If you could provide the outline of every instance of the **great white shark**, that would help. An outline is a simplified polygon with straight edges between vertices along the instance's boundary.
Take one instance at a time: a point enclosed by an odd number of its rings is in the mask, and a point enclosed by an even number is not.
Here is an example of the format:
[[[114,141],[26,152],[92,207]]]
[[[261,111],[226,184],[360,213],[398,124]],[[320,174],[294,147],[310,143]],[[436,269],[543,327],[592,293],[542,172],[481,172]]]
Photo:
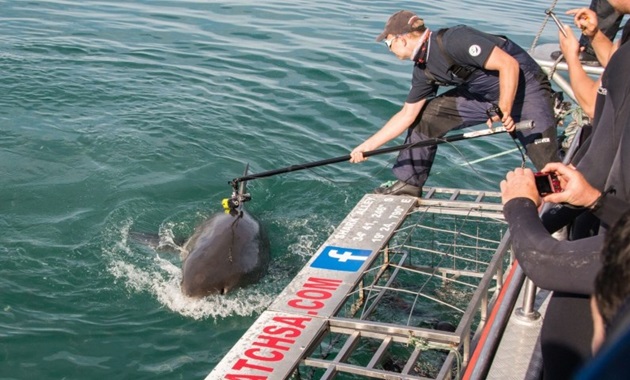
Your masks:
[[[194,233],[188,240],[181,249],[182,263],[182,274],[181,289],[184,295],[198,298],[213,294],[225,294],[235,288],[253,283],[259,280],[265,274],[269,261],[269,242],[265,232],[258,221],[244,209],[244,203],[252,198],[246,192],[246,180],[238,185],[233,184],[233,192],[231,198],[223,200],[223,205],[225,212],[213,214],[196,228]],[[245,175],[247,175],[249,165],[245,166]]]
[[[270,258],[270,245],[266,233],[261,225],[242,205],[251,198],[245,191],[245,182],[241,182],[239,190],[235,188],[231,198],[224,200],[224,211],[213,214],[196,227],[194,232],[183,245],[171,242],[162,243],[158,237],[140,233],[133,233],[135,239],[158,250],[174,248],[179,251],[182,259],[182,273],[181,290],[186,296],[199,298],[214,294],[226,294],[232,289],[256,282],[266,273]],[[248,166],[244,172],[247,174]]]
[[[225,294],[235,288],[256,282],[265,274],[269,261],[269,242],[263,229],[257,220],[244,210],[238,212],[214,214],[197,227],[194,233],[182,247],[182,275],[181,290],[185,295],[198,298],[213,294]]]

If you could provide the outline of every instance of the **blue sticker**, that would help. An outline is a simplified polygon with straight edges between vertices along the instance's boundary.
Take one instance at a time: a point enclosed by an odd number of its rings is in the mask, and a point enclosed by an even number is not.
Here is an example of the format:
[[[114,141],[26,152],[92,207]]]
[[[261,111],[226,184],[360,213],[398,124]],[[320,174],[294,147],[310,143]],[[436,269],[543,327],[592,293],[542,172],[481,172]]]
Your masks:
[[[363,264],[368,258],[373,251],[369,250],[355,249],[331,246],[326,246],[312,263],[311,267],[323,269],[352,272],[355,272],[359,270]]]

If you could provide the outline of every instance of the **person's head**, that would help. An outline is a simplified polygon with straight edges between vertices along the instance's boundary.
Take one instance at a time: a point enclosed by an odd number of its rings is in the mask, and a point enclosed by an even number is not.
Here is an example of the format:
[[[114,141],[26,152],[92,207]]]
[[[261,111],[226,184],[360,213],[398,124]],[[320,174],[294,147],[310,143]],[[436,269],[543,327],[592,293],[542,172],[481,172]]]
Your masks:
[[[596,305],[604,326],[608,326],[630,296],[630,212],[626,212],[607,233],[602,251],[602,266],[595,279],[595,288],[594,297]]]
[[[424,20],[412,12],[407,10],[402,10],[393,14],[388,20],[382,33],[376,37],[376,42],[384,41],[388,48],[400,59],[408,59],[417,45],[418,40],[426,30]]]

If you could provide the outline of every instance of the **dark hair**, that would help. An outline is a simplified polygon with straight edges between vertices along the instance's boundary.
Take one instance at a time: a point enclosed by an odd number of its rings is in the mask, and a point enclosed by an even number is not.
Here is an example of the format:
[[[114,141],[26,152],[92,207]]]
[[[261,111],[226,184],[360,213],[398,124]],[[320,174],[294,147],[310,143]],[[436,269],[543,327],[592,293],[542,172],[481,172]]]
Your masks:
[[[416,18],[411,25],[411,33],[416,32],[420,33],[421,35],[426,30],[426,26],[423,19],[416,16]]]
[[[602,266],[595,279],[595,296],[598,308],[606,324],[609,324],[615,316],[619,309],[630,295],[630,212],[626,212],[607,233],[601,255],[602,257]]]

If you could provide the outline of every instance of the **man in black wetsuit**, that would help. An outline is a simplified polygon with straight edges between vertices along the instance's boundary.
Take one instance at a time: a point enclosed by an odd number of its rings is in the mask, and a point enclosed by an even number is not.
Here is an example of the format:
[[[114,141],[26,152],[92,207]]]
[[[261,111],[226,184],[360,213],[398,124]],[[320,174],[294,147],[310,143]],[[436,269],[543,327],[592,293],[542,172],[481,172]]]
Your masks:
[[[488,34],[463,25],[439,30],[434,32],[425,26],[424,20],[409,11],[399,11],[390,17],[383,32],[377,37],[377,41],[383,40],[389,49],[400,59],[408,59],[414,62],[414,66],[411,89],[403,106],[380,130],[351,151],[351,162],[360,162],[364,160],[363,152],[374,150],[408,130],[406,143],[413,143],[441,136],[452,130],[500,120],[508,131],[514,131],[515,123],[522,120],[533,120],[535,124],[533,131],[515,132],[535,166],[540,169],[548,162],[557,161],[556,122],[554,118],[550,83],[539,65],[520,47],[505,37]],[[437,150],[436,146],[402,150],[393,169],[398,181],[391,186],[378,188],[375,192],[383,194],[420,196],[428,176]],[[436,97],[438,88],[443,85],[455,87]]]
[[[505,215],[512,233],[512,246],[520,265],[528,276],[539,287],[550,290],[588,295],[592,293],[595,276],[600,267],[599,254],[601,250],[605,234],[600,234],[583,239],[559,241],[552,237],[539,218],[538,211],[541,201],[562,203],[571,205],[572,209],[581,212],[590,212],[601,220],[604,225],[613,225],[623,213],[630,210],[630,202],[607,192],[602,192],[591,186],[576,168],[559,163],[550,163],[544,167],[543,171],[557,175],[560,180],[563,192],[550,194],[541,198],[537,190],[533,172],[529,169],[518,168],[507,173],[505,181],[500,182]]]
[[[615,188],[615,195],[607,194],[595,204],[601,206],[596,214],[602,222],[597,235],[572,241],[556,241],[549,234],[592,210],[588,208],[571,208],[559,204],[543,216],[544,226],[537,214],[537,194],[532,192],[533,174],[519,169],[511,173],[501,185],[504,204],[504,213],[509,225],[515,255],[526,275],[540,287],[555,291],[549,303],[541,334],[541,343],[544,366],[544,377],[548,379],[571,378],[575,372],[590,356],[590,340],[592,333],[589,302],[589,297],[593,290],[594,277],[600,266],[599,254],[607,227],[613,219],[611,211],[630,201],[630,114],[630,76],[627,71],[630,66],[630,24],[626,24],[620,46],[610,58],[601,80],[602,86],[598,89],[593,122],[593,132],[578,152],[572,162],[588,183],[600,194],[611,188]],[[630,0],[609,0],[617,10],[625,14],[630,13]],[[555,202],[565,202],[570,200],[571,191],[567,191],[546,198]],[[561,174],[560,168],[550,165],[542,170]]]
[[[589,7],[599,28],[607,40],[613,41],[620,27],[624,15],[615,9],[608,0],[591,0]],[[582,34],[579,40],[580,52],[578,56],[581,62],[588,65],[596,65],[600,61],[595,51],[592,46],[588,35]],[[553,60],[558,58],[562,51],[555,51],[550,55]],[[569,11],[568,14],[576,14],[572,11]],[[583,21],[588,22],[588,20]]]
[[[596,15],[596,17],[598,28],[608,40],[613,41],[620,27],[624,14],[615,9],[611,2],[608,0],[592,0],[589,7]],[[598,59],[594,49],[591,44],[590,38],[585,34],[583,34],[580,39],[580,44],[583,48],[582,54],[580,56],[581,60],[586,62],[591,61],[597,61]]]
[[[594,11],[588,8],[576,8],[566,12],[573,15],[575,25],[583,32],[579,42],[569,25],[564,26],[564,33],[559,32],[558,35],[561,51],[565,58],[568,68],[571,85],[575,96],[578,103],[586,115],[593,119],[597,90],[601,85],[601,80],[595,81],[587,74],[580,60],[581,48],[582,39],[589,39],[591,46],[597,46],[596,53],[601,66],[606,67],[610,58],[619,46],[620,40],[613,43],[598,24],[599,18]],[[603,0],[608,4],[607,0]]]

